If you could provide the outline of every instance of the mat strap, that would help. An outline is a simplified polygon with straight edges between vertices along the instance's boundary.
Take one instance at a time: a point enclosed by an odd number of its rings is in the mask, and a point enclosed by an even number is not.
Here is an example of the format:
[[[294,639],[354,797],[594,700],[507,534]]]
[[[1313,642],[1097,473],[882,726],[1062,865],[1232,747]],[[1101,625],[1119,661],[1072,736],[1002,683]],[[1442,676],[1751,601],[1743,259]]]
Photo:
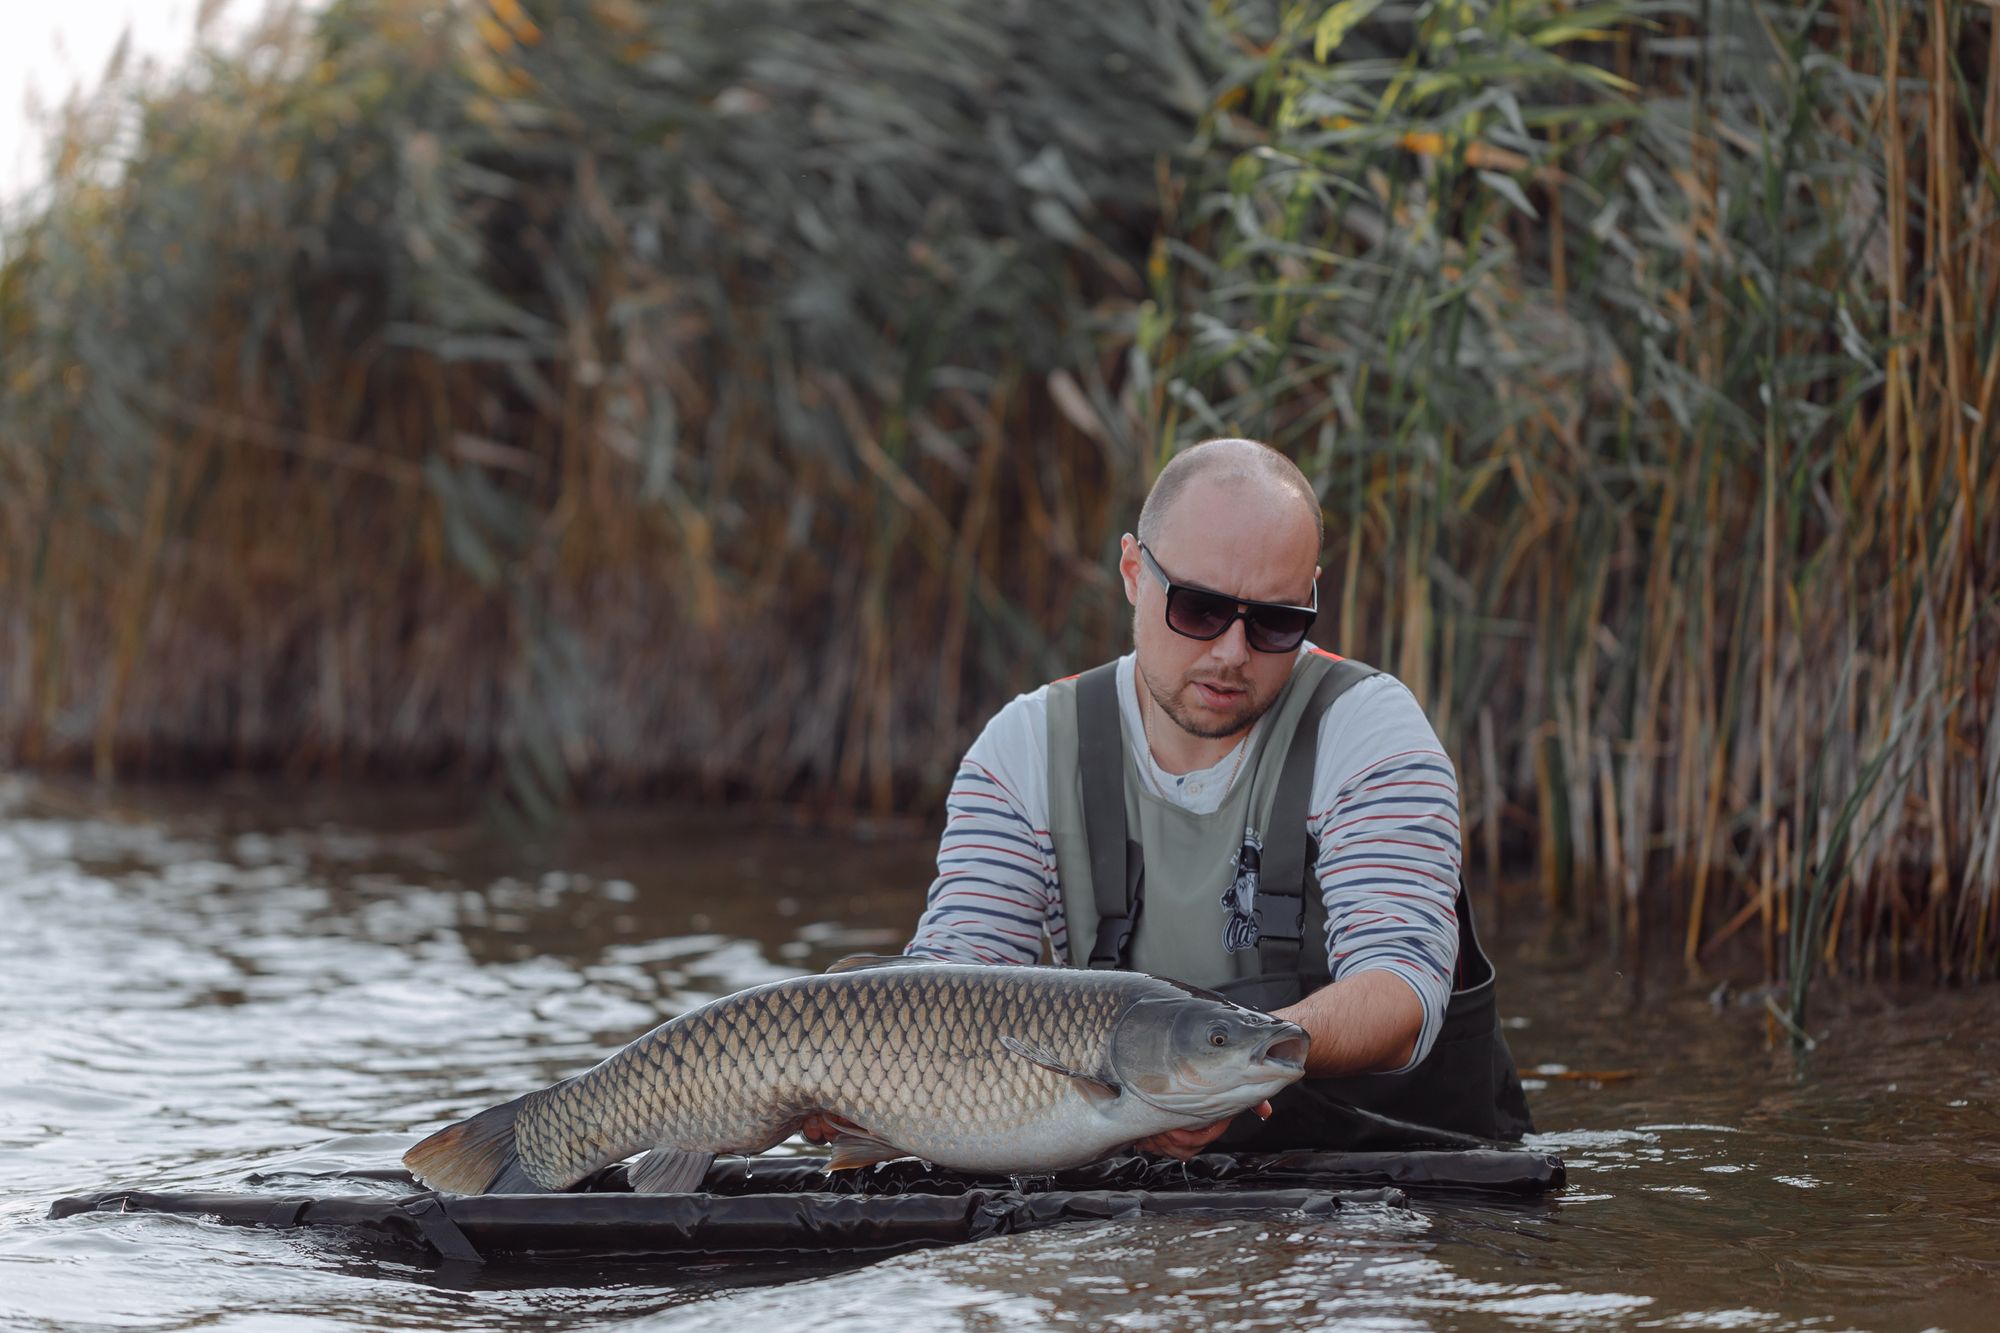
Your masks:
[[[440,1197],[433,1191],[398,1203],[399,1209],[414,1221],[426,1240],[442,1259],[480,1264],[486,1259],[471,1243],[444,1208]]]

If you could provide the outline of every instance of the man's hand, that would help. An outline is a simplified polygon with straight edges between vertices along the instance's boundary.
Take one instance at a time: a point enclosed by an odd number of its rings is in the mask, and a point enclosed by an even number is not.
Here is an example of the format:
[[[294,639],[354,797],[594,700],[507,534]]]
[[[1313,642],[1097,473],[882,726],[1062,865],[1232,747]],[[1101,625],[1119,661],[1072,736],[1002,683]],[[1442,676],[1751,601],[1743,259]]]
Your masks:
[[[1220,1120],[1203,1127],[1167,1131],[1136,1142],[1133,1146],[1136,1150],[1164,1155],[1183,1161],[1190,1160],[1221,1135],[1234,1117]],[[1268,1119],[1273,1112],[1268,1099],[1253,1109],[1260,1119]]]

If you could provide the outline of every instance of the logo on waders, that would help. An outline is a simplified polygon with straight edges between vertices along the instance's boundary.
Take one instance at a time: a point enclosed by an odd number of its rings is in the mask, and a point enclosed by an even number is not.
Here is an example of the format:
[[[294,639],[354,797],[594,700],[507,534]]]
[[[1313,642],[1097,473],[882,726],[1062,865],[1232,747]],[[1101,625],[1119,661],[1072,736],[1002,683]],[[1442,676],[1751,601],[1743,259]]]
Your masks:
[[[1222,895],[1221,903],[1225,910],[1224,941],[1227,951],[1233,953],[1256,946],[1260,936],[1254,909],[1260,870],[1262,844],[1260,834],[1253,828],[1246,828],[1244,840],[1234,860],[1232,882]]]

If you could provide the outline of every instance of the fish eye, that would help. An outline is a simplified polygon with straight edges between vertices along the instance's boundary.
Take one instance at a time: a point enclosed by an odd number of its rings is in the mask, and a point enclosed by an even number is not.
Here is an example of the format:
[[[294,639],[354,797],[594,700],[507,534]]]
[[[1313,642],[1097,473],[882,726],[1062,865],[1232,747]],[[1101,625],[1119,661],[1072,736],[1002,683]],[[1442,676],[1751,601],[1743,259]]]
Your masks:
[[[1219,1026],[1211,1027],[1208,1035],[1211,1046],[1221,1047],[1227,1044],[1228,1038],[1226,1030]]]

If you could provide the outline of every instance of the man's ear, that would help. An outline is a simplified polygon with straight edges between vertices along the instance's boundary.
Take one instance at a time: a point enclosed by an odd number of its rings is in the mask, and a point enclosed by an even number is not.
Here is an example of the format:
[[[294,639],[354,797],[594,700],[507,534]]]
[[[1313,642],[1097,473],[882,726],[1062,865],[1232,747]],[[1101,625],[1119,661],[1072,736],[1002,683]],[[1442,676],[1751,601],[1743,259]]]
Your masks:
[[[1144,575],[1136,537],[1127,532],[1121,538],[1121,551],[1118,566],[1128,603],[1136,607],[1139,597],[1140,580]]]

